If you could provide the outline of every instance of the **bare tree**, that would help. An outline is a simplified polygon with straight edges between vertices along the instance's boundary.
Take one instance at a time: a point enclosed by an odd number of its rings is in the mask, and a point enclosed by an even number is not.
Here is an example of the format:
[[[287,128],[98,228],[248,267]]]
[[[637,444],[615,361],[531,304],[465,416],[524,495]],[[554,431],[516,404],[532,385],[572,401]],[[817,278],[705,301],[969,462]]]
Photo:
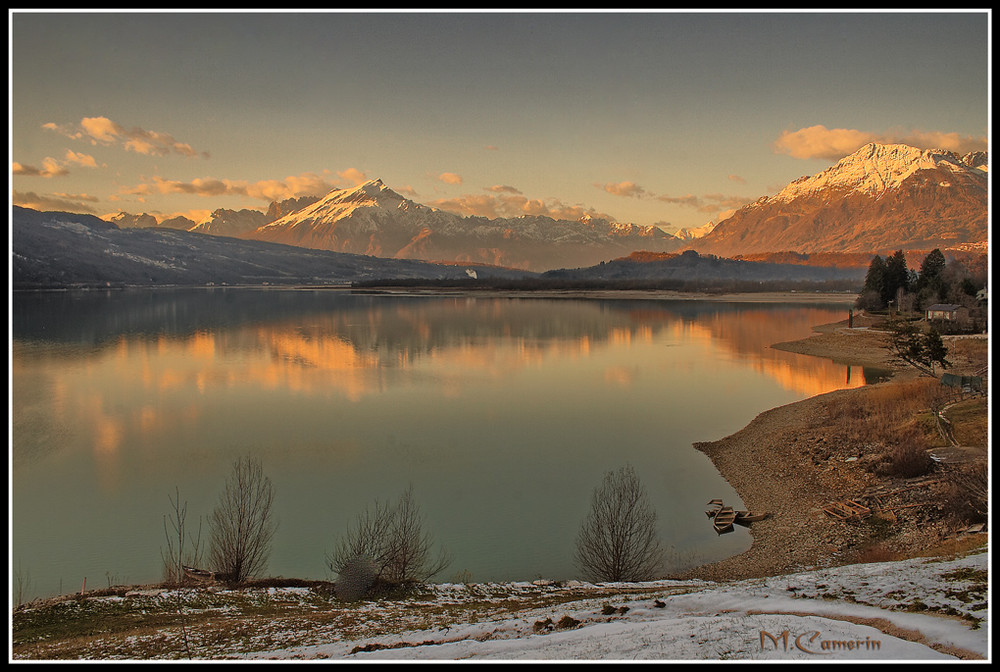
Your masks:
[[[199,516],[198,531],[191,550],[185,549],[188,542],[186,526],[187,502],[180,506],[179,490],[175,485],[175,497],[168,496],[173,510],[168,516],[164,516],[164,530],[167,546],[166,550],[161,549],[161,555],[163,562],[164,580],[168,583],[174,584],[182,582],[185,577],[183,566],[197,567],[201,558],[201,542],[202,520]]]
[[[260,462],[247,456],[236,460],[224,490],[210,520],[211,540],[210,562],[213,570],[220,576],[231,582],[241,582],[263,571],[266,566],[276,525],[272,517],[274,493],[270,479],[264,475]]]
[[[656,579],[663,563],[663,552],[656,533],[656,514],[648,499],[647,493],[629,464],[616,471],[609,471],[605,475],[602,483],[593,493],[591,508],[578,534],[577,541],[576,562],[584,577],[593,581],[641,581]]]
[[[359,514],[355,523],[339,541],[337,549],[327,556],[327,566],[342,579],[357,574],[356,568],[371,562],[375,568],[366,589],[377,583],[392,585],[403,585],[423,582],[442,571],[450,564],[450,559],[442,549],[436,558],[432,558],[433,537],[423,529],[424,520],[414,499],[411,485],[394,505],[376,500],[373,508]]]

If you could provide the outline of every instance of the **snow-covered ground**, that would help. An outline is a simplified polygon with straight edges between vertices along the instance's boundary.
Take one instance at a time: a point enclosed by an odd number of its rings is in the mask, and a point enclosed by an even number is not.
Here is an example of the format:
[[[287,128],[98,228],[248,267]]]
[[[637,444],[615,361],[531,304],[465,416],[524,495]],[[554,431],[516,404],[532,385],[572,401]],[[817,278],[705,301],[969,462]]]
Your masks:
[[[985,549],[957,559],[922,558],[888,563],[863,564],[732,583],[662,581],[642,584],[601,585],[598,597],[585,597],[540,608],[505,612],[485,620],[469,619],[469,624],[413,629],[397,634],[340,641],[332,634],[329,642],[246,654],[242,658],[377,660],[381,659],[662,660],[801,660],[946,661],[973,654],[989,659],[988,582],[988,553]],[[434,599],[443,604],[461,604],[462,596],[476,586],[444,584],[433,587]],[[551,588],[585,596],[584,584],[575,583]],[[510,595],[535,585],[511,583],[504,588]],[[364,608],[385,609],[378,602]]]

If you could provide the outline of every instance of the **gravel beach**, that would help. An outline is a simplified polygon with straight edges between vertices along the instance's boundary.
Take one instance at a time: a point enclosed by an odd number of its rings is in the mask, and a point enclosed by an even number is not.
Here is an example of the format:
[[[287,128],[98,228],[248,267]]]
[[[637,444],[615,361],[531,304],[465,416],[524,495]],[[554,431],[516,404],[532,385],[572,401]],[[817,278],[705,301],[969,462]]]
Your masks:
[[[835,520],[823,513],[823,507],[881,485],[878,477],[863,467],[855,455],[838,449],[827,425],[826,402],[864,395],[864,388],[835,391],[765,411],[743,429],[721,440],[694,444],[695,448],[705,453],[728,482],[735,488],[751,513],[770,512],[769,518],[751,524],[752,547],[740,555],[682,572],[673,578],[725,581],[778,575],[809,568],[835,566],[855,561],[859,550],[872,540],[872,526]],[[854,329],[848,329],[847,321],[814,328],[815,334],[803,340],[771,346],[779,349],[892,370],[893,378],[887,385],[916,377],[916,371],[893,361],[883,346],[884,335],[867,329],[868,318],[854,318]],[[901,555],[913,554],[948,537],[950,533],[940,521],[915,523],[904,519],[893,524],[894,550]]]

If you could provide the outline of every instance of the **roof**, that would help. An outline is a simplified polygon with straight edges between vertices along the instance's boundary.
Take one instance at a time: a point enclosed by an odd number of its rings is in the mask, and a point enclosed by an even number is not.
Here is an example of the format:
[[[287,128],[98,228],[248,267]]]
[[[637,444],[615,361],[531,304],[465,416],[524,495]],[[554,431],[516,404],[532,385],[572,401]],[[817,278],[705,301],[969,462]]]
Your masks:
[[[963,307],[958,304],[935,304],[930,306],[925,310],[930,311],[953,311],[957,309]]]

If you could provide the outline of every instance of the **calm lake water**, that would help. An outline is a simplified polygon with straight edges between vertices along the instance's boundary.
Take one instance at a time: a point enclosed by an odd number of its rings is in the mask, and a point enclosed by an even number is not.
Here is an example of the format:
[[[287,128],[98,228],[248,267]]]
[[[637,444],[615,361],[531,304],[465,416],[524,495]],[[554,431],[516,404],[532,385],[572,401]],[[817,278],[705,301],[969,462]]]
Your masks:
[[[28,597],[53,595],[115,584],[156,582],[162,578],[163,523],[176,487],[188,505],[189,535],[204,516],[203,543],[207,545],[207,522],[236,456],[258,456],[274,485],[278,525],[267,573],[273,576],[332,579],[324,558],[357,514],[378,500],[395,499],[411,484],[427,528],[454,559],[437,580],[493,581],[574,578],[574,539],[604,473],[630,462],[640,476],[657,512],[661,537],[679,567],[725,558],[750,547],[745,528],[719,537],[704,514],[709,498],[743,504],[693,442],[723,438],[769,408],[838,388],[860,386],[879,373],[768,348],[770,344],[808,336],[811,326],[846,319],[849,304],[782,304],[652,300],[608,300],[382,295],[333,290],[216,289],[16,294],[12,311],[12,557],[14,573],[28,586]]]

